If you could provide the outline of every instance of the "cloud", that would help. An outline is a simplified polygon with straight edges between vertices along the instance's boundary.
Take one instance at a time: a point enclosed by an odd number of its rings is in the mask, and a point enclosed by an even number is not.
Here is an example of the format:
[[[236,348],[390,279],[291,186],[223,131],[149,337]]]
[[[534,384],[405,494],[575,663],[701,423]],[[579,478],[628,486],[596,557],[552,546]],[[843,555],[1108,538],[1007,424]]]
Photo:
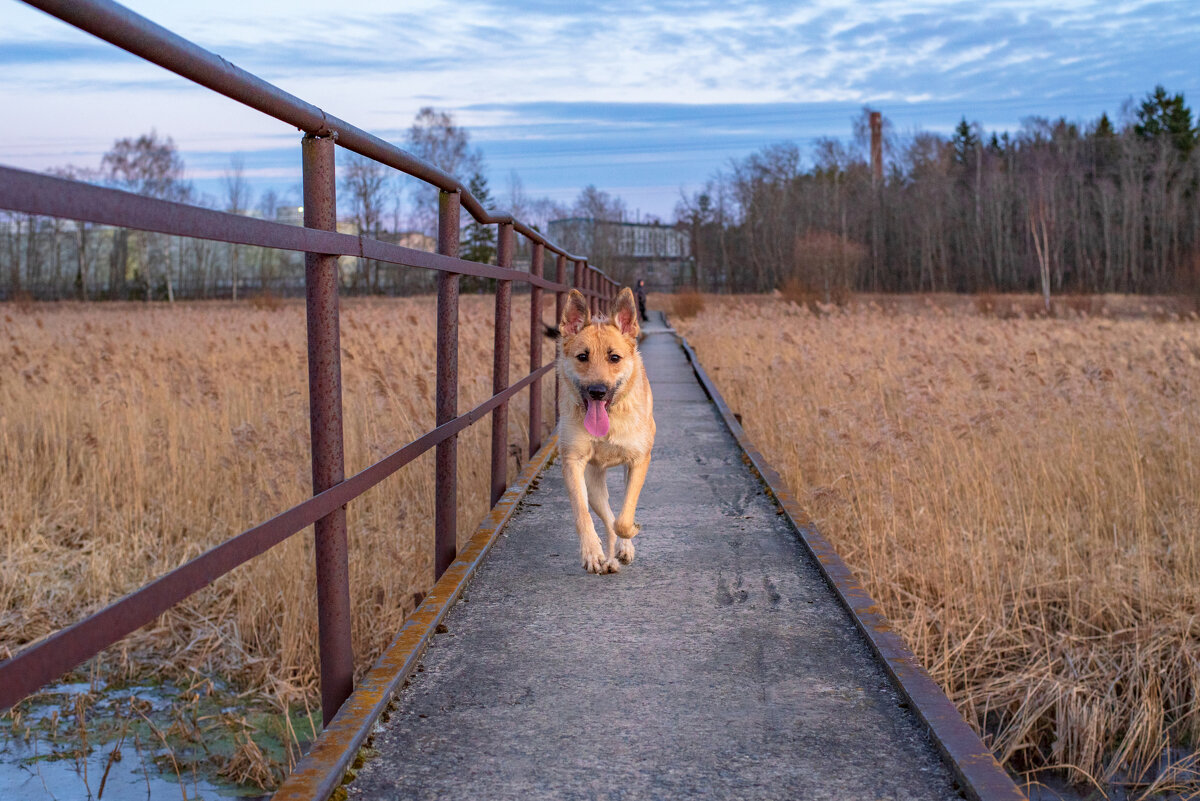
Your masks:
[[[433,0],[364,0],[338,7],[314,0],[246,4],[240,0],[212,0],[198,4],[130,0],[155,20],[330,113],[399,142],[418,107],[430,104],[453,111],[483,149],[494,176],[520,170],[530,192],[558,192],[591,182],[603,187],[663,186],[701,181],[723,164],[776,140],[795,139],[805,148],[818,136],[849,137],[850,120],[866,102],[882,108],[900,129],[947,131],[963,115],[990,128],[1014,128],[1026,114],[1089,119],[1160,83],[1186,94],[1195,107],[1200,96],[1200,4],[1130,0],[1000,0],[982,5],[975,0],[775,1],[655,0],[635,7],[615,0],[569,5],[557,1],[456,0],[453,6]],[[46,140],[47,130],[84,121],[104,134],[95,146],[80,142],[71,151],[102,152],[116,135],[129,135],[150,124],[176,136],[199,176],[223,169],[232,150],[253,149],[260,180],[287,173],[295,162],[294,131],[273,155],[279,125],[217,100],[162,71],[16,3],[0,5],[0,86],[8,112],[33,125],[31,136]],[[118,121],[102,116],[113,106],[124,110]],[[246,136],[266,137],[250,147]]]
[[[103,43],[54,41],[40,42],[0,40],[0,65],[45,65],[73,63],[84,63],[88,64],[121,62],[131,57],[111,46]]]
[[[1014,0],[981,6],[974,0],[894,0],[856,4],[827,2],[730,4],[711,0],[664,0],[635,8],[610,0],[569,7],[543,0],[515,5],[492,0],[459,0],[451,14],[434,3],[385,13],[298,10],[292,17],[273,10],[242,9],[222,26],[211,11],[172,9],[203,34],[195,38],[236,63],[271,80],[303,81],[314,73],[343,79],[343,95],[360,96],[383,90],[393,103],[413,105],[418,95],[432,95],[461,106],[488,96],[502,102],[639,100],[647,102],[849,102],[927,94],[944,97],[1003,96],[1015,89],[1029,95],[1058,90],[1060,82],[1117,64],[1142,66],[1141,72],[1181,73],[1200,59],[1200,5],[1160,3],[1063,2],[1055,6]],[[38,65],[108,59],[104,45],[74,46],[11,42],[0,48],[2,63]]]

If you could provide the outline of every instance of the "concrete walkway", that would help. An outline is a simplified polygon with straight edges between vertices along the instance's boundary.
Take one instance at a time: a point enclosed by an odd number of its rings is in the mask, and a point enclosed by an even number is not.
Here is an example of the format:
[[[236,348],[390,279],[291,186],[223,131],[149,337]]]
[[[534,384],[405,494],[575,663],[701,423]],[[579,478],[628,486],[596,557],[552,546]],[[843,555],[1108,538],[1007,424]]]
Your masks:
[[[957,799],[952,775],[869,651],[851,620],[744,463],[741,452],[696,380],[675,338],[660,323],[649,330],[641,349],[653,386],[658,437],[640,509],[636,561],[614,576],[584,573],[558,463],[531,490],[428,652],[390,719],[375,733],[374,751],[347,790],[356,799]],[[609,474],[615,507],[624,491],[619,470]]]

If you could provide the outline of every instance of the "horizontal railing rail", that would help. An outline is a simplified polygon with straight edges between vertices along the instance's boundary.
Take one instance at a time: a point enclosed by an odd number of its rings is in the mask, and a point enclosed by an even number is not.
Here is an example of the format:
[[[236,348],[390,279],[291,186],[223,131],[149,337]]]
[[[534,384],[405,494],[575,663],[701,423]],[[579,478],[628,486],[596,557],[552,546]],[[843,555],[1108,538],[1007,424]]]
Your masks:
[[[489,414],[492,422],[492,504],[505,492],[508,467],[507,405],[518,392],[529,389],[529,454],[541,447],[541,381],[554,367],[542,364],[542,290],[556,293],[555,312],[560,318],[568,289],[583,291],[594,311],[606,309],[619,286],[581,256],[570,253],[511,215],[487,211],[460,181],[428,163],[293,96],[110,0],[25,0],[30,5],[206,87],[301,129],[304,205],[303,228],[0,166],[0,209],[104,224],[165,234],[304,252],[313,487],[312,497],[222,543],[76,623],[24,648],[0,665],[0,712],[151,621],[185,598],[310,525],[314,526],[322,718],[328,724],[351,691],[353,676],[345,506],[424,453],[435,450],[435,579],[454,561],[457,540],[457,434]],[[436,428],[349,478],[344,477],[337,257],[354,256],[438,272]],[[336,231],[335,146],[341,146],[413,176],[439,189],[438,251],[430,253]],[[492,396],[465,414],[458,413],[458,288],[461,274],[496,280]],[[509,382],[512,282],[530,284],[530,372],[514,383]],[[458,258],[462,208],[480,222],[499,226],[497,266]],[[530,241],[530,271],[512,269],[516,233]],[[555,280],[543,276],[546,250],[556,254]],[[573,265],[573,280],[567,284],[567,262]]]
[[[571,287],[527,272],[409,248],[357,235],[314,229],[143,196],[122,190],[98,186],[0,165],[0,208],[21,213],[56,217],[172,235],[293,251],[366,258],[401,266],[453,272],[463,275],[522,282],[553,291],[566,291]],[[593,289],[578,288],[584,295],[598,295]]]

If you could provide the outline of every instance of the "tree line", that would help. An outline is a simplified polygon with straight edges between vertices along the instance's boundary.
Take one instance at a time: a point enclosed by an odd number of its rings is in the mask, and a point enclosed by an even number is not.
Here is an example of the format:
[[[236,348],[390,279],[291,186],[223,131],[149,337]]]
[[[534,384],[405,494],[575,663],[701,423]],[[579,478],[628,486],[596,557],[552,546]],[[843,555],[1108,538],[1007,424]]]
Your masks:
[[[1085,126],[1064,119],[1026,118],[1017,132],[987,132],[963,118],[950,137],[922,131],[901,137],[884,118],[882,175],[877,178],[869,163],[868,108],[854,122],[853,145],[832,139],[819,139],[807,168],[795,143],[776,143],[714,174],[703,190],[684,197],[676,208],[677,224],[689,231],[696,268],[690,282],[708,291],[763,292],[789,285],[832,301],[845,292],[1003,291],[1150,293],[1200,289],[1200,135],[1183,97],[1158,86],[1139,103],[1128,103],[1117,126],[1106,113]]]
[[[880,172],[870,165],[869,108],[854,120],[851,140],[821,139],[807,157],[794,142],[771,145],[715,173],[700,191],[681,197],[673,223],[690,239],[691,261],[675,282],[709,291],[760,292],[788,287],[832,302],[850,291],[904,292],[1040,291],[1047,299],[1056,292],[1200,292],[1200,136],[1184,97],[1160,87],[1124,109],[1117,124],[1106,114],[1087,124],[1030,116],[1016,132],[989,132],[963,118],[950,137],[920,130],[900,136],[884,118]],[[303,291],[302,254],[161,235],[0,211],[0,296],[172,299],[176,297],[233,297],[258,292],[293,294]],[[234,157],[221,183],[221,198],[200,193],[185,177],[185,166],[171,138],[151,133],[115,142],[96,170],[66,166],[49,172],[155,197],[277,220],[285,210],[297,224],[299,188],[254,196],[241,159]],[[438,190],[352,153],[339,151],[338,215],[349,230],[410,247],[433,249]],[[410,152],[465,180],[487,208],[494,206],[481,153],[449,113],[425,107],[416,115],[403,143]],[[570,205],[527,195],[515,174],[499,204],[543,231],[551,219],[572,217],[619,222],[629,219],[623,200],[589,185]],[[342,282],[347,291],[390,294],[432,291],[433,275],[364,259],[343,259]],[[460,254],[475,261],[496,261],[495,226],[481,226],[464,216]],[[613,270],[622,264],[618,239],[595,234],[585,242],[561,242],[570,250],[587,250],[595,264]],[[486,291],[488,282],[465,280],[463,289]],[[517,265],[529,258],[518,236]]]
[[[163,300],[179,298],[237,298],[262,293],[285,295],[303,293],[304,265],[301,253],[193,239],[45,217],[0,211],[0,298]],[[201,192],[186,178],[186,166],[172,138],[153,132],[116,141],[95,169],[67,166],[47,171],[56,176],[116,188],[151,197],[296,224],[301,222],[299,185],[281,193],[271,189],[255,196],[241,156],[234,156],[220,182],[219,196]],[[349,151],[339,150],[337,198],[340,229],[409,247],[433,250],[437,219],[437,189]],[[453,175],[467,176],[471,191],[490,209],[493,205],[481,152],[471,144],[469,134],[447,113],[424,107],[415,117],[403,144],[410,152]],[[346,256],[341,261],[342,286],[347,292],[401,294],[432,291],[436,282],[432,273]],[[510,176],[509,207],[520,218],[544,229],[548,219],[570,213],[570,208],[526,194],[518,177]],[[493,264],[496,257],[495,226],[479,226],[464,214],[460,255]],[[465,290],[487,288],[464,280]],[[527,248],[517,255],[528,260]]]

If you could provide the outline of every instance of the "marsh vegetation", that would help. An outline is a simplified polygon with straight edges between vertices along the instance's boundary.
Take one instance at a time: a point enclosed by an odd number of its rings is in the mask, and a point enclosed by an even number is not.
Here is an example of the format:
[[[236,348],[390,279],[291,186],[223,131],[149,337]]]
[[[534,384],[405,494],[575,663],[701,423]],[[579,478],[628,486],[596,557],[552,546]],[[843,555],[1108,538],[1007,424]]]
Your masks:
[[[1200,420],[1200,322],[1176,300],[1095,297],[1046,317],[1034,298],[904,297],[859,298],[842,308],[777,296],[688,299],[689,317],[676,320],[750,435],[896,626],[918,657],[1008,768],[1016,773],[1056,767],[1079,784],[1196,792],[1195,750],[1200,738],[1200,594]]]
[[[311,495],[304,305],[301,300],[257,308],[231,304],[63,304],[0,307],[0,582],[0,660]],[[117,685],[152,678],[190,687],[208,675],[283,710],[317,706],[315,587],[311,534],[302,532],[186,600],[98,657],[87,673]],[[342,345],[347,473],[355,473],[434,427],[434,302],[429,297],[391,300],[352,299],[342,302]],[[381,651],[433,583],[433,456],[430,452],[348,506],[354,649],[360,674]],[[460,413],[492,395],[492,297],[474,296],[461,299]],[[459,435],[459,538],[464,542],[487,511],[490,421],[484,420]],[[520,393],[510,405],[510,472],[526,458],[528,394]],[[512,379],[527,374],[529,326],[513,322]],[[553,423],[553,378],[546,377],[543,392],[546,427]],[[517,295],[513,303],[515,321],[528,318],[528,295]],[[276,763],[248,777],[266,784],[280,772]],[[552,344],[546,340],[542,363],[552,358]],[[278,759],[294,759],[298,742]],[[553,295],[547,298],[547,319],[553,316]]]

